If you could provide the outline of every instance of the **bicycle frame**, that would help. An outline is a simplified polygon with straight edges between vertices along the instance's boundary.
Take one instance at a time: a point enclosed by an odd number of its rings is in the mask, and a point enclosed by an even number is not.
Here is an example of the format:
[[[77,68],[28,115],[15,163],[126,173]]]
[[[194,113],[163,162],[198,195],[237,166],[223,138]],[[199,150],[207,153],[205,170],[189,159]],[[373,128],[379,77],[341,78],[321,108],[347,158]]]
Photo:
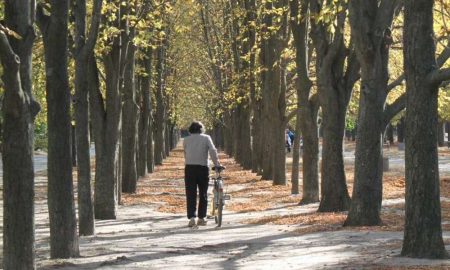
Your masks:
[[[224,183],[223,179],[221,175],[221,171],[216,170],[215,173],[215,177],[213,177],[213,190],[212,211],[212,216],[214,216],[218,227],[221,227],[223,206],[225,205],[225,200],[229,200],[230,196],[224,193]],[[217,213],[216,215],[216,211],[217,209]]]

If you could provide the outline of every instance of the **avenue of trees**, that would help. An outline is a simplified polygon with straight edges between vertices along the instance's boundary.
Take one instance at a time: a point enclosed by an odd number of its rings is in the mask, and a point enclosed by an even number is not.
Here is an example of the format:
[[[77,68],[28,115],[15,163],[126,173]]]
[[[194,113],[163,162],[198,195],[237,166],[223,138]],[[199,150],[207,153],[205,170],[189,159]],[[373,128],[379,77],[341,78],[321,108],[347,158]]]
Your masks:
[[[405,142],[406,196],[405,230],[402,255],[423,258],[444,258],[448,256],[442,238],[437,147],[444,144],[444,125],[450,121],[450,31],[445,23],[450,17],[450,4],[442,0],[214,0],[132,0],[5,0],[0,5],[0,89],[2,96],[2,139],[4,220],[4,269],[35,269],[34,224],[34,174],[33,155],[36,142],[48,151],[48,203],[50,222],[50,246],[52,258],[79,257],[78,237],[95,234],[95,219],[115,219],[122,192],[135,193],[139,178],[153,172],[156,165],[160,165],[177,143],[181,129],[194,119],[203,120],[216,144],[246,169],[251,170],[275,185],[285,185],[291,180],[293,194],[302,194],[301,204],[320,202],[318,212],[349,211],[344,226],[375,226],[381,224],[383,141],[392,139],[392,130],[396,125],[399,142]],[[344,168],[343,139],[348,131],[356,132],[355,171],[353,194],[349,194]],[[286,178],[285,127],[291,127],[296,133],[294,144],[298,146],[302,137],[303,149],[293,147],[292,179]],[[77,203],[72,174],[74,161],[77,165]],[[95,147],[95,168],[92,168],[90,151],[92,143]],[[322,133],[322,151],[319,157],[319,125]],[[75,152],[71,147],[72,137],[76,143]]]

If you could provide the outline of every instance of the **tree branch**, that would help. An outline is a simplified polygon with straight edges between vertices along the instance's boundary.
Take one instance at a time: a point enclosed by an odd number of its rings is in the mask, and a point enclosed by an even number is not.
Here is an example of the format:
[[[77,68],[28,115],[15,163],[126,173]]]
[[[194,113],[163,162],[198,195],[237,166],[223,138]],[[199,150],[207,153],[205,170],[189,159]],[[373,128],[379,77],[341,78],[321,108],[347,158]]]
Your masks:
[[[0,61],[3,68],[4,73],[2,79],[5,85],[5,97],[2,110],[7,114],[12,116],[15,118],[19,118],[23,109],[23,104],[25,101],[24,94],[21,87],[19,71],[20,61],[19,57],[16,55],[11,47],[5,32],[7,29],[0,25]]]
[[[84,47],[84,50],[87,54],[91,52],[94,48],[96,44],[100,26],[102,14],[101,13],[103,2],[103,0],[95,0],[90,27],[88,35],[88,38]]]
[[[44,12],[44,5],[41,3],[40,2],[37,6],[36,15],[36,22],[40,30],[44,36],[45,38],[47,30],[50,24],[50,16],[46,15]]]
[[[405,92],[391,104],[386,106],[383,117],[384,121],[384,127],[386,127],[393,118],[406,107],[406,97],[407,99],[406,92]]]
[[[450,47],[447,45],[450,45],[450,37],[445,48],[437,58],[436,60],[438,67],[442,67],[445,63],[450,57]],[[388,93],[392,90],[398,86],[402,85],[405,78],[405,75],[403,74],[398,77],[398,78],[388,85],[387,89],[387,93]]]
[[[439,85],[443,82],[449,80],[450,80],[450,68],[443,68],[432,71],[427,77],[427,80],[430,84],[435,85]]]
[[[89,100],[90,108],[92,112],[92,118],[95,124],[100,125],[104,125],[104,119],[106,118],[106,114],[103,96],[100,91],[99,72],[95,58],[94,54],[95,53],[91,52],[88,62],[88,68],[87,66],[88,72],[88,82]]]
[[[19,68],[20,63],[20,59],[19,58],[14,52],[5,33],[6,29],[5,27],[0,24],[0,60],[5,69],[13,69],[12,72],[17,72]]]
[[[360,68],[361,70],[360,64],[357,58],[356,51],[352,46],[353,42],[351,39],[350,44],[350,50],[351,50],[347,59],[347,63],[348,63],[346,71],[344,76],[346,85],[346,91],[347,93],[346,100],[349,100],[354,86],[356,82],[360,79],[361,75],[360,74]]]
[[[382,0],[379,6],[377,13],[376,24],[375,24],[378,29],[384,32],[385,29],[390,27],[395,16],[393,16],[399,8],[403,5],[403,1],[401,0]]]

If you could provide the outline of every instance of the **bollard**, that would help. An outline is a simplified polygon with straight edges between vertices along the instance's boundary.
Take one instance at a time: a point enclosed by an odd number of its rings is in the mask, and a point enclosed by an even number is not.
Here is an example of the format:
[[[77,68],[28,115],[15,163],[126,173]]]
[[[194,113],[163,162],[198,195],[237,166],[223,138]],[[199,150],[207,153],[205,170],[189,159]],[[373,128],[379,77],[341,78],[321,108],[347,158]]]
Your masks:
[[[383,172],[385,172],[389,171],[389,158],[387,157],[383,157]]]

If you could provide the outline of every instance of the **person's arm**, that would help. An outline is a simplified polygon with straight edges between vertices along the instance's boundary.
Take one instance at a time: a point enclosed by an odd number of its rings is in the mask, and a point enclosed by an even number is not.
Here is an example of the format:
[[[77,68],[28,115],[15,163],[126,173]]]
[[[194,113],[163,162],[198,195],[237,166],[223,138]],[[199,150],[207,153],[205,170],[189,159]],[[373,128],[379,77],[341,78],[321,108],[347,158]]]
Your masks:
[[[208,148],[209,154],[215,166],[220,166],[220,163],[218,159],[218,156],[216,147],[214,145],[210,136],[207,136],[208,140],[207,141],[209,149]]]

